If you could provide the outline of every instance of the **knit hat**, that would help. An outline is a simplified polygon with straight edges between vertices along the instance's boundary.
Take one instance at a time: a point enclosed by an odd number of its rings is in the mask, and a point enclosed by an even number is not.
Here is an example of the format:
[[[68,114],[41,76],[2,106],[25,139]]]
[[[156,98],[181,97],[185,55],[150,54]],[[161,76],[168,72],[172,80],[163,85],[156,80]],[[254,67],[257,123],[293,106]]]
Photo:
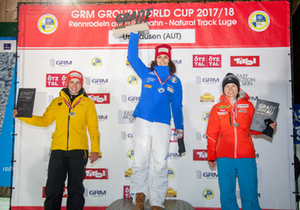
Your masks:
[[[222,89],[224,93],[224,87],[229,83],[233,83],[238,87],[238,91],[240,91],[240,83],[238,78],[232,73],[228,73],[224,78],[222,82]]]
[[[76,78],[80,80],[81,84],[82,87],[83,85],[83,80],[84,82],[83,77],[83,76],[80,72],[73,70],[74,71],[70,71],[67,75],[66,82],[67,87],[69,83],[69,82],[72,78]]]
[[[164,44],[162,44],[155,47],[155,61],[159,55],[167,55],[171,61],[171,53],[172,47],[170,45]]]

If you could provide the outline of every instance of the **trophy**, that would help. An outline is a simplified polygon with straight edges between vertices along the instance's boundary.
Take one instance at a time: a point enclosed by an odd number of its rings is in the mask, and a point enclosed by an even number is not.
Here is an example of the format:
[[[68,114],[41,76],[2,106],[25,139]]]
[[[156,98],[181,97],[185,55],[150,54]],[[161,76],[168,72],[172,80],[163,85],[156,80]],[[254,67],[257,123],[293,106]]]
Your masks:
[[[148,27],[147,20],[149,16],[151,10],[152,12],[152,8],[150,8],[143,10],[144,9],[137,11],[139,12],[133,11],[132,14],[128,13],[128,12],[123,14],[121,13],[116,16],[115,20],[117,24],[119,24],[120,25],[113,29],[113,33],[116,35],[128,33],[132,32],[136,32],[140,31],[149,30],[149,25]],[[134,20],[136,20],[136,24],[134,25],[127,25],[125,24]]]

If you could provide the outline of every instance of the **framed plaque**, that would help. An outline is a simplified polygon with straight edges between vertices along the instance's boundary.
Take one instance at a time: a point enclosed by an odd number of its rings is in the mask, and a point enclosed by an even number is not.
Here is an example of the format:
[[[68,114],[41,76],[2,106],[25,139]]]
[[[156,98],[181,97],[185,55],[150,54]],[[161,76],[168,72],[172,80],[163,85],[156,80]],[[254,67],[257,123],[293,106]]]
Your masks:
[[[276,118],[278,111],[279,107],[279,103],[258,99],[255,107],[255,111],[253,117],[250,128],[250,130],[261,132],[271,137],[272,137],[273,133],[273,129],[268,126],[271,123],[276,120]]]
[[[18,96],[17,101],[17,109],[18,113],[16,117],[25,117],[29,118],[33,116],[32,115],[34,103],[36,89],[34,88],[19,88]]]

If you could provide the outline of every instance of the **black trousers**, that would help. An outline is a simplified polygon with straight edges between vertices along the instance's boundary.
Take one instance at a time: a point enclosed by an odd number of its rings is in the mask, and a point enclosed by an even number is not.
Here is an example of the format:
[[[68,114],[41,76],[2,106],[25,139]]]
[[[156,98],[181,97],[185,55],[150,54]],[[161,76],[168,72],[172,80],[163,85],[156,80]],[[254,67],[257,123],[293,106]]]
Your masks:
[[[68,181],[67,188],[68,192],[67,205],[67,210],[82,210],[84,206],[85,199],[84,198],[84,191],[83,180],[85,176],[85,167],[87,163],[88,157],[88,150],[73,150],[69,151],[57,150],[52,150],[49,162],[48,171],[48,176],[46,185],[45,190],[46,199],[44,203],[44,210],[60,210],[65,184],[66,177],[68,177]]]

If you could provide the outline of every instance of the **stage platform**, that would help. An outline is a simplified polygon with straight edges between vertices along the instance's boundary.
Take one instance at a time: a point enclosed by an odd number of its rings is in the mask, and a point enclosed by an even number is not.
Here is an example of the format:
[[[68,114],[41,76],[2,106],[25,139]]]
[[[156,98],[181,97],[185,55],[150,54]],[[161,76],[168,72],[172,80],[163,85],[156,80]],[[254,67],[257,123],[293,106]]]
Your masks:
[[[167,199],[169,200],[165,200],[164,204],[162,204],[166,207],[162,209],[166,210],[195,210],[193,206],[186,202],[185,201],[172,199]],[[119,199],[110,204],[106,210],[132,210],[134,209],[134,205],[132,203],[132,199]],[[151,207],[148,199],[145,203],[144,208],[144,210],[151,210]]]

